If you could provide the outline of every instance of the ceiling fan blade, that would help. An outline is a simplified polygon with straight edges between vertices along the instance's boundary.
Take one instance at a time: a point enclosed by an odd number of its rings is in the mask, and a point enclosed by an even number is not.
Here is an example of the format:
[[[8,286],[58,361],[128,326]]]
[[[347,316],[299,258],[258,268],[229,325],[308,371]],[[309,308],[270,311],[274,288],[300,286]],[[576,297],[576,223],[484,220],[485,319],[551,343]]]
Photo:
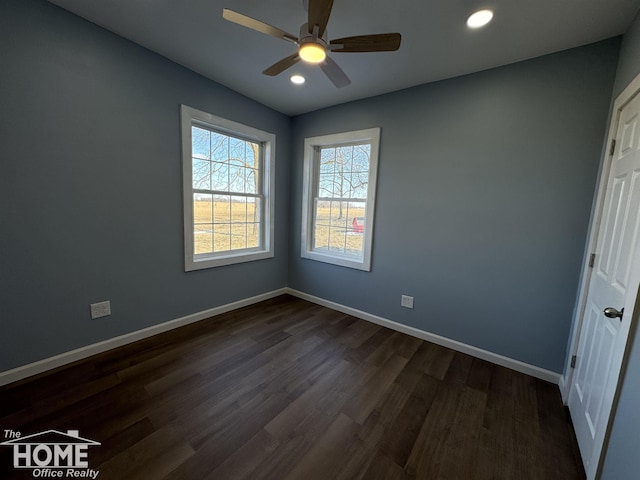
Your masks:
[[[322,37],[324,35],[331,12],[334,0],[308,0],[308,21],[309,33],[313,33],[313,28],[316,24],[319,30],[318,33],[318,37]]]
[[[349,85],[351,82],[350,80],[341,68],[328,55],[323,63],[320,64],[321,69],[337,88],[341,88]]]
[[[278,75],[295,64],[300,60],[298,53],[296,53],[277,62],[263,71],[262,74],[270,76],[276,76]]]
[[[297,44],[298,40],[296,36],[286,32],[278,28],[265,23],[247,16],[226,8],[223,8],[223,18],[229,21],[251,29],[259,32]]]
[[[335,39],[330,42],[331,51],[336,52],[369,52],[392,51],[398,50],[401,43],[401,34],[397,33],[389,33],[385,34],[378,34],[347,37],[339,39]]]

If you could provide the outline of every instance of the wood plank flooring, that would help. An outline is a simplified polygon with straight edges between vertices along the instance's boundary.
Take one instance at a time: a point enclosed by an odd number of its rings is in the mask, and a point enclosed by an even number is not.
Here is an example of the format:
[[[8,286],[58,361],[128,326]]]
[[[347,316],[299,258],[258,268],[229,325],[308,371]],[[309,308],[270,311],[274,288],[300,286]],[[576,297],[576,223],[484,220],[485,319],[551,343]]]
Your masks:
[[[80,436],[102,443],[89,449],[89,467],[99,471],[99,479],[189,480],[292,479],[443,479],[568,480],[585,478],[557,386],[286,295],[101,354],[53,372],[0,388],[0,435],[8,428],[26,435],[48,430],[79,430]],[[0,446],[0,478],[33,478],[30,471],[12,469],[11,447]]]

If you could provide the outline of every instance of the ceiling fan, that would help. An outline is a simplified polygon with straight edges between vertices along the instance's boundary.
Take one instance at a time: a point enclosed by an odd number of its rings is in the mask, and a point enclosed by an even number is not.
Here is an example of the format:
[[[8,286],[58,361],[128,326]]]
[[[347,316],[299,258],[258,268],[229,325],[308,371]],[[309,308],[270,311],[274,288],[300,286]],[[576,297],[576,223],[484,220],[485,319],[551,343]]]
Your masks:
[[[328,41],[326,27],[332,10],[333,0],[304,0],[308,13],[308,21],[300,27],[299,38],[278,28],[229,9],[223,9],[223,18],[232,22],[259,32],[279,38],[292,43],[298,46],[298,51],[267,68],[262,73],[269,76],[276,76],[300,61],[317,64],[338,89],[352,83],[344,72],[326,53],[329,52],[342,53],[396,51],[400,46],[402,36],[398,33],[375,34],[347,37]]]

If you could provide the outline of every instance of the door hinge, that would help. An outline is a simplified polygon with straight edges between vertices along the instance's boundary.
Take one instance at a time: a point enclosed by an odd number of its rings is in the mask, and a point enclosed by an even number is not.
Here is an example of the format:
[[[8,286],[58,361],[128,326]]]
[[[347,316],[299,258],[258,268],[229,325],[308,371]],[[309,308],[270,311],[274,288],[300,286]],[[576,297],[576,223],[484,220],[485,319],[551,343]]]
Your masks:
[[[616,141],[614,138],[611,143],[610,151],[609,153],[611,156],[614,155],[616,145]]]
[[[573,355],[571,359],[571,363],[570,366],[571,368],[575,368],[577,359],[577,356],[575,355]]]
[[[596,255],[597,254],[593,253],[591,254],[590,254],[588,266],[591,268],[593,268],[595,264],[595,261]]]

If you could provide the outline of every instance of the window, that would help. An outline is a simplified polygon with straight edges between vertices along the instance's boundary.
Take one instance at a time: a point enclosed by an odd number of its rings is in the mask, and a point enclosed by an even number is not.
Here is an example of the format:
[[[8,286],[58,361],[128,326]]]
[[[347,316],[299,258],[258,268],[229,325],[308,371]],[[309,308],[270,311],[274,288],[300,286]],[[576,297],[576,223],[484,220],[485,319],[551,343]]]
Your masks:
[[[306,258],[367,271],[371,269],[371,249],[373,226],[378,153],[380,128],[371,129],[305,139],[305,153],[303,199],[302,237],[301,256]]]
[[[181,112],[183,171],[185,259],[185,270],[188,271],[273,257],[274,170],[273,166],[275,135],[240,124],[182,105]]]

